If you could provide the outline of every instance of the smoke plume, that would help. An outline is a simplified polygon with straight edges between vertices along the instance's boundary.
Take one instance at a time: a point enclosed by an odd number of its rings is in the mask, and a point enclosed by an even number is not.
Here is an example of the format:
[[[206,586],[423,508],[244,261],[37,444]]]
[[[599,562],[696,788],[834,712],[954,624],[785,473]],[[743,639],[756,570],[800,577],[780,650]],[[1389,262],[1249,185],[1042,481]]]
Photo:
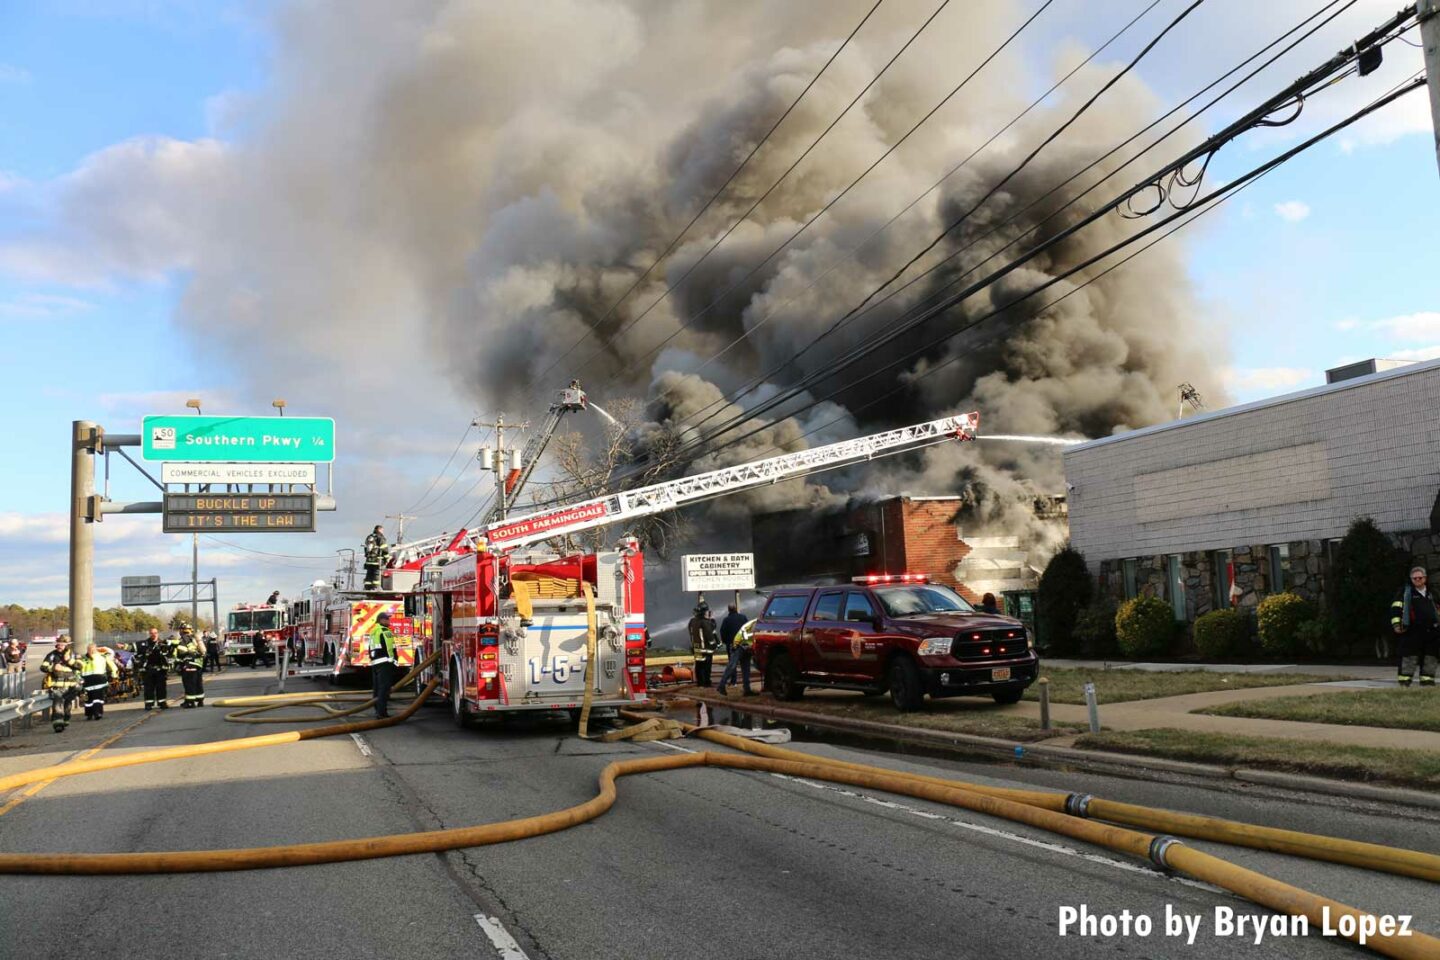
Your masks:
[[[1004,53],[846,198],[746,281],[741,279],[883,152],[1031,12],[1013,0],[953,3],[780,187],[702,263],[702,255],[802,152],[935,8],[930,0],[889,0],[681,244],[612,312],[610,308],[638,279],[815,73],[870,4],[536,0],[522,4],[400,0],[389,4],[300,4],[277,15],[276,85],[241,118],[247,133],[229,155],[224,192],[193,261],[183,317],[211,346],[264,359],[264,377],[294,385],[313,382],[317,357],[340,374],[323,384],[329,398],[397,426],[416,411],[376,402],[372,377],[350,373],[383,367],[385,382],[437,383],[480,409],[533,410],[574,375],[598,398],[644,395],[654,430],[694,431],[695,416],[762,371],[780,372],[710,420],[712,426],[821,370],[956,275],[971,269],[1058,206],[1049,200],[992,239],[982,235],[1162,111],[1140,81],[1128,78],[928,257],[922,267],[971,245],[947,267],[796,358],[805,346],[979,197],[1116,70],[1115,63],[1096,62],[877,237],[879,227],[1023,108],[1037,69],[1059,77],[1084,53]],[[1177,238],[1053,305],[1086,274],[1011,307],[966,335],[853,387],[830,379],[769,415],[765,431],[698,461],[693,470],[736,462],[944,413],[978,409],[988,432],[1096,437],[1170,418],[1179,382],[1219,395],[1217,346],[1204,330]],[[1053,549],[1055,534],[1027,517],[1026,497],[1063,486],[1056,451],[984,442],[945,448],[812,482],[783,484],[715,507],[727,521],[745,510],[836,504],[849,495],[964,493],[969,525],[1023,534],[1038,549]],[[1112,216],[959,307],[867,355],[849,377],[871,372],[1082,261],[1137,227]],[[1074,209],[1038,228],[1052,235],[1085,211]],[[801,405],[833,393],[823,404],[790,417]]]

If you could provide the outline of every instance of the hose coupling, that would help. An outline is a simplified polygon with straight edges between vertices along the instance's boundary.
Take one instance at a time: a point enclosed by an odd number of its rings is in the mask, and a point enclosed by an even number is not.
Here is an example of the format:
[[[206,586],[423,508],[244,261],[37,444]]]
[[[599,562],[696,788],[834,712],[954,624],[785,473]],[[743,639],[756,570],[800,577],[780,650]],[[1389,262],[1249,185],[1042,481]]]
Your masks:
[[[1073,793],[1067,796],[1065,803],[1065,812],[1070,815],[1082,818],[1088,818],[1088,806],[1093,799],[1093,795]]]
[[[1158,835],[1151,841],[1148,852],[1148,857],[1157,867],[1167,870],[1171,869],[1166,860],[1166,853],[1172,845],[1177,845],[1183,842],[1171,835]]]

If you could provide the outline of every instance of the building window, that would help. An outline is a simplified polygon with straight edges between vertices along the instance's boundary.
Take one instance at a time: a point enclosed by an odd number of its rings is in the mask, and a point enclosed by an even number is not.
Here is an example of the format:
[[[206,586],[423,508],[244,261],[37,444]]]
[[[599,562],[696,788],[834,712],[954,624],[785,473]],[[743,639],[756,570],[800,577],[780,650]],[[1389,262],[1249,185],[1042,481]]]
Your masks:
[[[1138,559],[1131,558],[1123,560],[1123,579],[1124,595],[1127,600],[1135,598],[1138,592]]]
[[[1270,589],[1272,593],[1281,593],[1287,589],[1287,574],[1289,567],[1289,548],[1287,544],[1272,545],[1269,549],[1270,581]]]
[[[1181,555],[1168,555],[1166,563],[1168,588],[1174,619],[1182,623],[1188,619],[1187,612],[1186,595]]]
[[[1230,607],[1230,593],[1233,580],[1233,568],[1231,564],[1231,554],[1229,550],[1218,550],[1211,553],[1213,575],[1212,579],[1214,591],[1213,597],[1216,609],[1226,609]]]

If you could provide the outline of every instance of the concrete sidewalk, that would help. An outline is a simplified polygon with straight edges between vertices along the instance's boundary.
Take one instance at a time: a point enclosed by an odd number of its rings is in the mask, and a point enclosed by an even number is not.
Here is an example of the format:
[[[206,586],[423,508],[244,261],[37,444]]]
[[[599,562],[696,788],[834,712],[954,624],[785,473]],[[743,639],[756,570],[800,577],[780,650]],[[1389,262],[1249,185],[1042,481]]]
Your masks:
[[[1440,733],[1424,731],[1200,714],[1191,711],[1243,701],[1338,692],[1337,685],[1327,683],[1202,692],[1165,698],[1099,705],[1100,722],[1105,729],[1125,731],[1165,727],[1199,732],[1318,741],[1363,746],[1435,750],[1440,752]],[[1052,721],[1088,723],[1087,707],[1080,705],[1051,703]],[[1008,714],[1039,719],[1039,703],[1026,701],[999,709]],[[1440,691],[1411,689],[1405,695],[1432,698],[1440,711]],[[1075,737],[1068,736],[1045,742],[1070,743]]]
[[[1361,665],[1273,663],[1249,664],[1226,664],[1171,662],[1138,662],[1119,660],[1091,660],[1042,658],[1042,666],[1058,669],[1119,669],[1167,672],[1199,671],[1248,674],[1293,673],[1388,681],[1393,685],[1397,668],[1392,665]]]

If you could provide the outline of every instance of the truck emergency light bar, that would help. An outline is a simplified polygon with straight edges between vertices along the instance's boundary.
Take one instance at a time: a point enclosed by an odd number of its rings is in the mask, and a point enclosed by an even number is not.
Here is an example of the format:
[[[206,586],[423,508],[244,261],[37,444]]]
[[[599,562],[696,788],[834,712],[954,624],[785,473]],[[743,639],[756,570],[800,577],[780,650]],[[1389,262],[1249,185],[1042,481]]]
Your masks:
[[[928,583],[929,579],[927,574],[904,573],[903,574],[867,575],[852,577],[852,582],[863,585],[899,583]]]
[[[661,513],[701,501],[766,484],[800,477],[948,440],[973,440],[978,429],[979,413],[971,412],[788,454],[620,492],[548,511],[488,525],[481,534],[491,547],[509,550],[563,535]]]

